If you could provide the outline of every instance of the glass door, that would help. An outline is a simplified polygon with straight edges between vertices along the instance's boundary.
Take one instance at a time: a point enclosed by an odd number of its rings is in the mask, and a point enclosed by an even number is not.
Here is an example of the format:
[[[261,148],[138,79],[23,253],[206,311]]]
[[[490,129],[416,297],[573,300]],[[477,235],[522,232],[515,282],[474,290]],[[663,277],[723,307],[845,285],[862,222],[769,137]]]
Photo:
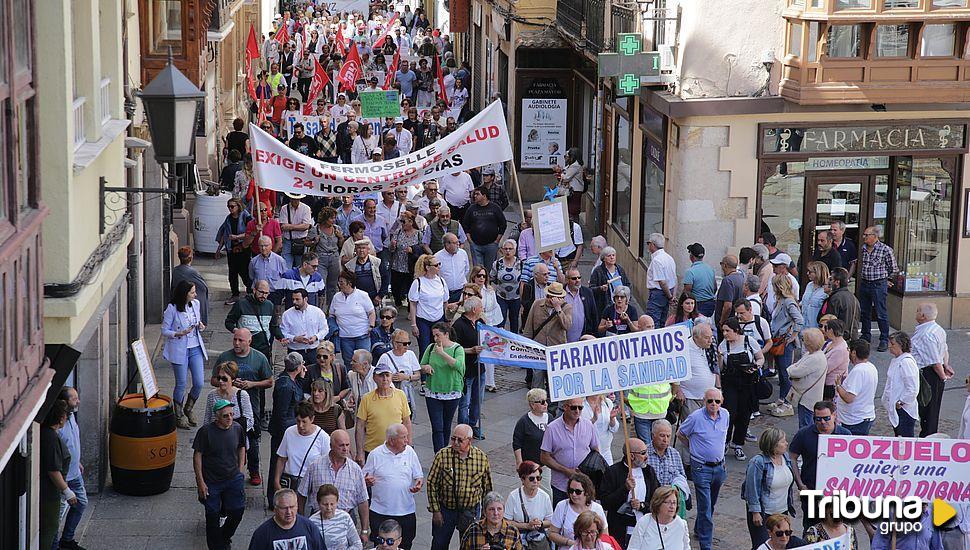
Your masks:
[[[862,231],[866,226],[870,218],[868,205],[870,177],[865,175],[854,176],[810,177],[805,204],[805,231],[802,247],[802,260],[799,270],[803,277],[808,264],[811,260],[817,247],[817,236],[819,231],[826,231],[830,229],[833,222],[841,222],[845,224],[846,230],[845,236],[857,245]],[[883,197],[888,190],[883,189]]]

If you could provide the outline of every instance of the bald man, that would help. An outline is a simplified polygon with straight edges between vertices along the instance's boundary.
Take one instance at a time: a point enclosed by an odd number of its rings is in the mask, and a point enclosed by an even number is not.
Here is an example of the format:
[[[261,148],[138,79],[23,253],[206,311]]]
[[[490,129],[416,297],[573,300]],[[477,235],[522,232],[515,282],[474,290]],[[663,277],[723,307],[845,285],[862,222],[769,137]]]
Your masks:
[[[724,465],[724,453],[729,423],[729,412],[721,407],[723,396],[719,389],[711,388],[704,392],[704,407],[693,412],[683,421],[677,437],[688,444],[690,457],[691,471],[697,495],[697,519],[695,523],[694,532],[702,550],[710,550],[712,543],[714,527],[712,519],[720,488],[726,478],[726,471]]]
[[[351,457],[351,438],[348,432],[338,428],[330,434],[330,452],[307,465],[304,474],[301,478],[298,490],[298,510],[308,516],[318,509],[317,492],[320,486],[327,484],[336,486],[339,492],[337,508],[357,517],[361,523],[361,540],[364,544],[370,539],[369,506],[367,489],[362,469]]]

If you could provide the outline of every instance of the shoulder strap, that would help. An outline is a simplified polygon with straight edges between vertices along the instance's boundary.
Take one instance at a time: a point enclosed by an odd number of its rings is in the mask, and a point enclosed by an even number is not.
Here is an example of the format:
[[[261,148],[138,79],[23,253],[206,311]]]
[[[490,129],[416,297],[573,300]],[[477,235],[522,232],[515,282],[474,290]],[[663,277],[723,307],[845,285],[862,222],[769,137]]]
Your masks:
[[[315,444],[316,439],[317,440],[322,429],[318,427],[318,429],[314,438],[307,450],[301,464],[301,467],[296,477],[300,479],[302,472],[305,467],[306,460],[310,451]]]
[[[534,332],[533,335],[535,337],[556,317],[555,313],[549,315],[546,320],[544,320]]]
[[[518,490],[520,498],[520,505],[523,515],[523,523],[529,523],[530,521],[528,513],[524,504],[524,496],[521,487]]]
[[[659,519],[658,521],[657,516],[653,515],[654,519],[657,526],[658,531],[658,535],[660,539],[661,545],[662,550],[665,550],[665,544],[663,538],[662,531],[659,524]]]
[[[763,331],[761,327],[761,320],[764,318],[759,315],[754,315],[754,321],[756,328],[759,335],[764,342],[765,336]]]

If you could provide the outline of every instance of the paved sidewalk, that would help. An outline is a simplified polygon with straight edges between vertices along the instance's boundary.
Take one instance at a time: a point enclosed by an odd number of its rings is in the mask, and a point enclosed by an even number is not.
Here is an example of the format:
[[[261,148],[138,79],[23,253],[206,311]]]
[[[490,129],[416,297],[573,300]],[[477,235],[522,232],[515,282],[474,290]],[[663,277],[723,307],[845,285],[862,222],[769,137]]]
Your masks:
[[[150,497],[130,497],[116,493],[109,482],[101,494],[92,496],[87,516],[81,527],[80,543],[90,550],[146,549],[171,548],[184,549],[205,548],[203,510],[197,499],[191,460],[191,442],[195,430],[179,430],[178,457],[172,487],[167,493]],[[498,393],[487,393],[483,411],[486,440],[474,443],[487,452],[491,463],[495,489],[505,495],[518,486],[511,447],[512,431],[517,420],[526,410],[524,376],[521,370],[501,367],[497,369]],[[746,465],[728,457],[728,479],[722,490],[715,514],[715,547],[722,549],[748,548],[749,542],[740,490]],[[225,261],[197,257],[196,266],[206,277],[210,290],[210,325],[204,336],[210,355],[231,348],[231,336],[221,324],[229,308],[222,303],[228,295]],[[247,486],[247,509],[234,541],[237,548],[246,548],[251,532],[269,516],[265,509],[265,487]],[[417,400],[415,416],[415,449],[427,474],[433,456],[427,412],[423,400]],[[944,431],[952,434],[957,431],[965,395],[961,385],[953,383],[946,393],[941,423]],[[149,326],[146,341],[154,351],[155,368],[162,391],[168,394],[175,383],[172,371],[161,357],[156,326]],[[414,549],[430,548],[430,515],[426,510],[426,492],[417,493],[418,534]],[[962,365],[964,358],[970,357],[970,340],[966,331],[952,331],[948,334],[954,365]],[[752,422],[751,431],[757,435],[767,426],[776,426],[793,435],[797,422],[794,417],[782,419],[763,416]],[[887,422],[880,411],[873,434],[892,434]],[[873,360],[883,375],[891,358],[888,353],[878,353]],[[262,470],[265,476],[269,446],[266,434],[261,457]],[[622,436],[618,434],[614,441],[614,456],[621,456]],[[757,452],[756,444],[748,444],[746,450],[750,457]],[[962,381],[967,371],[959,366],[956,380]],[[275,368],[280,369],[281,355],[277,352]],[[590,262],[585,264],[583,271],[589,273]],[[457,537],[452,543],[453,549],[458,547]],[[860,540],[867,541],[860,530]],[[204,388],[203,397],[211,389]]]

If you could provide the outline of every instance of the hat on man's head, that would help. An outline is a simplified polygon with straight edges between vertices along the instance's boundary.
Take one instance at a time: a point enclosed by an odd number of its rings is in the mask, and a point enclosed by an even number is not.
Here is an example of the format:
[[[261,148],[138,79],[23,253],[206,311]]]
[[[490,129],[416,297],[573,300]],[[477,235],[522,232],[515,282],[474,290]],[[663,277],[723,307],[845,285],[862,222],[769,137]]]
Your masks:
[[[558,282],[550,283],[546,288],[546,295],[559,298],[565,297],[565,292],[564,288],[562,284]]]
[[[217,412],[222,409],[228,407],[234,407],[233,402],[223,399],[217,399],[213,406],[213,413]]]
[[[389,373],[393,372],[392,371],[389,365],[384,364],[380,364],[376,366],[375,365],[373,373],[375,375]]]
[[[495,170],[491,165],[487,165],[482,168],[481,173],[483,176],[486,175],[495,175]]]
[[[703,246],[699,243],[695,242],[687,247],[688,252],[692,255],[698,258],[703,258],[705,254],[705,250]]]
[[[789,255],[784,253],[780,253],[774,258],[770,259],[770,263],[774,265],[783,265],[788,266],[792,263],[792,259]]]

